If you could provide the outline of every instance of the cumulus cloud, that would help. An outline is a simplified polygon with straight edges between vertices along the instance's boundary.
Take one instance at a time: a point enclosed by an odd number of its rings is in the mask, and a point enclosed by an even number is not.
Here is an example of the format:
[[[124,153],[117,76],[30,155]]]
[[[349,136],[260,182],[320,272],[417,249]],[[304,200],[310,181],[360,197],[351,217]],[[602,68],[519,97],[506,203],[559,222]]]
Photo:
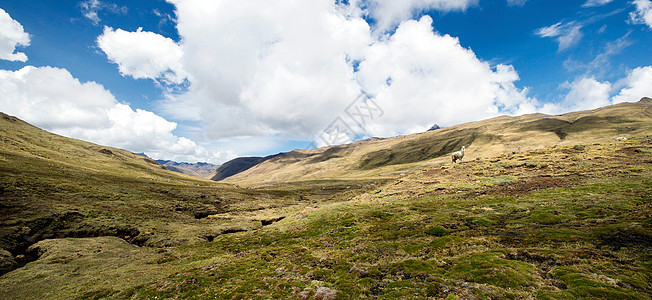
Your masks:
[[[6,11],[0,8],[0,59],[12,61],[17,61],[24,62],[28,59],[25,53],[19,52],[14,53],[17,46],[29,46],[30,42],[30,37],[24,30],[22,25],[11,17]]]
[[[478,59],[472,51],[461,46],[458,39],[450,36],[433,33],[432,19],[426,16],[417,21],[409,21],[402,23],[390,39],[374,43],[369,49],[364,61],[360,64],[358,75],[365,90],[374,97],[376,103],[387,112],[385,116],[367,127],[371,135],[386,136],[424,131],[435,122],[445,126],[502,114],[511,114],[532,111],[532,101],[526,97],[527,91],[516,88],[514,82],[520,78],[512,66],[499,65],[492,69],[489,64]]]
[[[588,0],[581,6],[584,7],[595,7],[605,5],[613,1],[614,0]]]
[[[124,76],[130,76],[137,79],[147,78],[148,79],[161,80],[165,83],[170,84],[178,84],[183,83],[187,76],[181,63],[183,52],[180,46],[171,39],[155,33],[144,31],[140,28],[135,32],[130,32],[119,29],[115,29],[105,26],[103,34],[98,37],[97,43],[100,48],[107,56],[111,62],[118,64],[119,71]]]
[[[190,78],[189,92],[169,96],[162,105],[172,115],[205,122],[211,138],[278,134],[293,137],[304,137],[316,135],[333,121],[363,92],[370,94],[387,113],[380,123],[368,124],[367,134],[388,136],[399,133],[408,133],[426,129],[434,123],[449,125],[502,113],[529,112],[533,110],[532,100],[527,97],[527,89],[518,89],[514,83],[520,78],[512,66],[492,66],[478,59],[472,51],[461,46],[457,38],[433,33],[431,17],[402,22],[392,35],[376,37],[353,1],[350,5],[336,4],[328,0],[272,3],[248,0],[203,2],[174,0],[183,51],[182,63]],[[416,5],[430,5],[448,9],[461,9],[475,2],[411,1]]]
[[[561,102],[557,103],[545,103],[539,112],[550,114],[560,114],[572,111],[577,111],[593,109],[605,106],[611,104],[609,97],[612,87],[609,82],[600,82],[592,77],[583,77],[571,83],[566,82],[561,85],[561,87],[569,90]]]
[[[35,67],[29,66],[16,71],[0,70],[0,107],[1,111],[16,116],[44,129],[66,136],[91,141],[99,144],[117,147],[139,152],[145,152],[156,158],[174,158],[187,161],[208,160],[215,162],[221,162],[233,156],[233,153],[210,152],[187,138],[179,137],[172,132],[177,125],[151,112],[138,109],[134,110],[128,105],[119,103],[111,93],[95,82],[82,83],[71,75],[67,70],[49,67]]]
[[[572,111],[593,109],[609,105],[610,103],[609,98],[609,94],[611,90],[611,84],[608,82],[600,82],[593,78],[582,78],[581,80],[574,82],[570,85],[570,91],[566,96],[563,103],[566,108]]]
[[[84,17],[90,20],[94,25],[98,25],[101,20],[98,13],[102,10],[106,10],[113,13],[118,14],[126,14],[127,10],[127,6],[119,6],[113,3],[106,3],[99,0],[87,0],[79,3],[79,6]]]
[[[613,84],[607,81],[601,82],[592,77],[583,77],[576,80],[571,83],[565,82],[561,87],[569,90],[568,92],[559,103],[546,103],[538,111],[550,114],[559,114],[571,111],[587,110],[624,102],[634,102],[638,101],[643,97],[650,97],[652,94],[652,66],[646,66],[637,68],[629,72],[626,77]]]
[[[542,37],[556,38],[559,46],[559,51],[562,51],[566,49],[576,45],[580,41],[583,36],[581,30],[583,26],[582,24],[574,21],[566,23],[559,22],[550,26],[540,28],[535,31],[535,34]]]
[[[644,24],[651,28],[652,28],[652,1],[648,0],[635,0],[632,2],[636,7],[636,11],[630,13],[630,19],[635,23],[640,24]]]
[[[613,97],[613,103],[630,102],[634,102],[639,100],[643,97],[652,97],[652,66],[646,66],[637,68],[631,71],[626,78],[618,83],[624,86],[619,93],[619,94]]]
[[[275,3],[245,0],[241,1],[214,1],[208,2],[176,1],[178,21],[177,27],[182,38],[184,53],[182,60],[183,66],[192,77],[188,93],[174,96],[166,102],[174,105],[170,110],[178,109],[179,105],[190,107],[201,107],[194,119],[200,119],[207,123],[209,133],[213,138],[284,133],[294,136],[312,134],[317,128],[325,126],[361,92],[355,78],[352,63],[361,59],[365,48],[371,42],[369,25],[362,19],[350,17],[331,1],[282,1]]]

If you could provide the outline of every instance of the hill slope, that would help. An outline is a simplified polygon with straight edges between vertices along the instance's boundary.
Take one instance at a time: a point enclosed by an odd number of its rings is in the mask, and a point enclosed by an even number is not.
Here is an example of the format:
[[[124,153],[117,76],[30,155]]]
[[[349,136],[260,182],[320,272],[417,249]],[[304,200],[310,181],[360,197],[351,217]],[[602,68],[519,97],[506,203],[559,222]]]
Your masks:
[[[252,167],[264,161],[267,158],[261,157],[240,157],[229,161],[223,164],[215,170],[215,174],[209,179],[216,181],[219,181],[239,173],[243,172]]]
[[[374,141],[307,152],[298,151],[272,158],[285,163],[321,164],[336,160],[358,166],[357,174],[331,179],[283,182],[278,176],[271,187],[243,188],[171,172],[127,152],[52,135],[6,115],[0,119],[0,249],[0,268],[0,299],[153,299],[157,298],[278,299],[301,299],[335,297],[342,299],[563,299],[592,298],[617,299],[648,299],[652,292],[651,258],[652,236],[652,139],[649,127],[649,104],[640,103],[587,112],[598,119],[582,120],[584,111],[563,125],[556,120],[533,124],[537,130],[526,130],[530,135],[547,128],[560,132],[542,132],[538,139],[531,139],[516,130],[541,120],[540,116],[521,117],[505,131],[495,131],[490,134],[546,143],[550,137],[551,147],[522,144],[522,152],[515,154],[489,142],[487,156],[468,157],[464,164],[450,165],[448,155],[429,161],[421,160],[415,136],[401,137],[384,148],[377,146],[359,155],[357,147],[369,147]],[[365,169],[346,156],[349,149],[355,158],[380,150],[393,151],[398,163]],[[472,140],[474,146],[483,145],[473,138],[477,125],[462,129],[470,135],[451,135],[453,140]],[[611,136],[619,128],[630,140],[615,142]],[[377,180],[401,171],[407,174],[388,181]],[[509,118],[499,118],[483,125],[493,127]],[[618,114],[629,118],[619,123],[609,119]],[[403,141],[408,156],[396,148]],[[365,171],[372,175],[369,180],[360,180]],[[390,171],[387,175],[377,173],[385,167]]]
[[[331,187],[328,192],[308,186],[300,188],[289,186],[272,190],[247,190],[171,171],[151,159],[123,150],[67,138],[41,130],[14,117],[0,113],[0,207],[3,217],[0,221],[0,258],[8,257],[8,267],[3,267],[4,259],[0,259],[0,274],[33,260],[33,253],[28,253],[28,248],[38,241],[52,238],[114,236],[133,244],[160,247],[205,241],[225,232],[249,230],[261,227],[260,214],[268,213],[263,209],[271,207],[275,208],[338,198],[340,194],[351,193],[336,182],[321,185]],[[208,219],[211,214],[247,214],[246,216]]]
[[[371,190],[333,203],[276,209],[277,216],[257,230],[218,235],[209,241],[159,249],[132,246],[114,237],[52,239],[40,241],[30,248],[39,256],[37,260],[0,277],[0,293],[12,299],[58,298],[131,299],[207,298],[228,299],[318,299],[326,294],[345,299],[647,299],[652,295],[650,257],[652,234],[650,202],[652,198],[652,139],[648,137],[619,142],[608,142],[555,147],[470,161],[464,164],[427,168]],[[217,219],[235,217],[229,213],[215,215]]]
[[[425,167],[450,163],[450,154],[465,145],[466,151],[465,161],[514,152],[520,147],[523,151],[556,145],[569,145],[579,142],[600,142],[609,141],[620,136],[633,136],[649,133],[652,128],[652,99],[645,98],[635,103],[623,103],[594,110],[570,113],[558,116],[539,114],[526,115],[518,117],[500,117],[482,121],[469,123],[422,133],[385,139],[362,141],[346,145],[328,147],[311,150],[299,150],[277,155],[226,179],[225,182],[247,185],[256,185],[278,181],[316,180],[332,178],[365,179],[395,178],[402,173],[410,173]]]
[[[217,185],[190,176],[169,171],[155,161],[127,151],[67,138],[44,131],[13,117],[0,113],[0,205],[4,217],[0,225],[0,247],[10,251],[14,254],[24,252],[29,245],[44,238],[70,236],[94,236],[107,235],[128,237],[133,242],[144,244],[149,238],[139,226],[145,220],[156,217],[167,217],[173,220],[181,216],[176,216],[167,209],[169,205],[181,205],[182,195],[165,195],[166,186],[194,186],[213,187]],[[216,210],[223,205],[215,197],[183,204],[186,214],[193,210],[210,209]],[[186,195],[200,192],[186,191]]]

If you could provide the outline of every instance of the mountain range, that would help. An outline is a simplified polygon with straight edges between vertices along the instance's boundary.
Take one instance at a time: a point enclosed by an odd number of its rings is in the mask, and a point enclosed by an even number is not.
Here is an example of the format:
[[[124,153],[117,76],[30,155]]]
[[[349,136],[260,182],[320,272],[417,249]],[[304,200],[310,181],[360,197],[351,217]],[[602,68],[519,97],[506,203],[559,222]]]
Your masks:
[[[172,171],[209,179],[215,176],[216,169],[221,166],[213,164],[204,162],[191,163],[183,162],[177,162],[169,160],[155,160],[169,170]]]

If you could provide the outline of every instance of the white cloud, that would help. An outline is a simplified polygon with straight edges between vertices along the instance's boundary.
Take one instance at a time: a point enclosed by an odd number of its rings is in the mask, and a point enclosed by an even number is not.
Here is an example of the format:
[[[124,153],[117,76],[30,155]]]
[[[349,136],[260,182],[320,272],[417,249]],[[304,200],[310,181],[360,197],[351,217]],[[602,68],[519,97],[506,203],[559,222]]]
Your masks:
[[[565,82],[561,87],[569,90],[569,91],[560,103],[547,103],[538,111],[549,114],[560,114],[572,111],[577,111],[593,109],[609,105],[611,103],[609,99],[609,94],[612,88],[611,84],[608,82],[600,82],[592,77],[584,77],[571,83]]]
[[[522,6],[529,0],[507,0],[508,5],[511,6]]]
[[[601,76],[605,75],[611,67],[612,57],[621,53],[625,49],[634,43],[629,38],[629,32],[623,36],[613,41],[609,41],[604,45],[604,49],[599,53],[595,57],[591,62],[584,63],[568,58],[564,63],[565,68],[571,71],[575,71],[579,70],[583,71],[587,74],[593,74]]]
[[[633,22],[639,24],[645,24],[652,29],[652,1],[648,0],[635,0],[632,2],[636,7],[636,11],[630,13],[630,17]]]
[[[552,26],[543,27],[537,30],[536,31],[535,33],[541,37],[556,37],[562,34],[562,22],[558,22],[558,23],[551,25]]]
[[[117,14],[126,14],[127,10],[127,7],[123,6],[122,7],[112,3],[105,3],[99,0],[87,0],[79,3],[79,6],[83,15],[88,19],[95,25],[98,25],[101,20],[98,13],[102,10],[107,10],[110,12]]]
[[[124,76],[130,76],[137,79],[146,78],[155,80],[160,79],[164,82],[170,84],[178,84],[183,83],[187,75],[182,66],[181,61],[183,54],[182,49],[173,40],[152,32],[142,31],[141,27],[135,32],[129,32],[119,29],[115,30],[109,27],[105,27],[102,35],[98,37],[97,44],[108,57],[110,61],[117,64],[121,74]]]
[[[24,62],[28,59],[25,53],[19,52],[14,53],[17,46],[29,46],[30,42],[30,37],[24,30],[21,24],[13,19],[11,17],[6,11],[0,8],[0,59],[12,61],[17,61]]]
[[[364,8],[377,21],[376,26],[380,33],[397,25],[402,21],[410,19],[416,14],[429,10],[434,10],[446,12],[449,11],[464,11],[469,7],[477,4],[479,0],[403,0],[399,1],[393,0],[375,0],[361,1],[352,1],[355,5],[356,3]],[[522,0],[509,0],[512,1],[524,1]]]
[[[424,131],[434,123],[446,126],[502,114],[511,114],[532,111],[532,101],[526,97],[527,90],[517,89],[513,83],[520,78],[512,66],[498,65],[493,71],[489,64],[478,59],[472,51],[461,46],[458,39],[450,36],[433,33],[432,18],[425,16],[419,21],[408,21],[401,24],[394,35],[386,41],[377,42],[370,47],[364,61],[360,65],[359,77],[366,91],[375,97],[375,102],[386,112],[385,116],[367,127],[371,135],[383,136]]]
[[[619,93],[619,94],[613,97],[613,103],[630,102],[638,101],[643,97],[652,97],[652,66],[646,66],[637,68],[631,71],[626,78],[618,83],[624,86]]]
[[[556,38],[559,45],[559,51],[562,51],[566,49],[576,45],[580,41],[583,36],[581,30],[583,26],[582,24],[574,21],[573,22],[565,23],[559,22],[550,26],[539,28],[534,33],[541,37],[545,37]]]
[[[569,92],[564,99],[565,106],[573,110],[583,110],[599,108],[610,104],[609,97],[609,93],[611,89],[611,84],[608,82],[600,82],[593,78],[582,78],[582,79],[571,84],[571,87]]]
[[[387,112],[381,121],[366,127],[371,134],[384,136],[427,129],[434,123],[449,125],[503,113],[532,112],[532,100],[527,98],[527,89],[517,89],[513,83],[519,78],[513,67],[500,65],[493,67],[477,58],[473,52],[461,46],[456,38],[434,34],[430,17],[403,22],[392,36],[375,37],[353,2],[351,6],[339,5],[327,0],[311,1],[285,1],[270,3],[250,0],[201,2],[182,0],[174,0],[184,55],[181,62],[190,76],[189,93],[170,95],[162,105],[172,116],[205,121],[210,138],[279,134],[299,138],[317,135],[352,103],[362,90],[371,93]],[[465,7],[475,2],[423,2],[411,1],[414,5],[428,3],[443,8]],[[394,83],[387,87],[388,77]]]
[[[100,1],[98,0],[90,0],[79,3],[83,15],[90,20],[95,24],[97,25],[101,20],[98,15],[98,10],[100,7]]]
[[[581,6],[584,7],[595,7],[605,5],[613,1],[614,0],[588,0]]]
[[[644,97],[652,97],[652,66],[646,66],[634,69],[624,78],[613,84],[607,81],[601,82],[592,77],[585,77],[578,79],[571,83],[565,82],[561,87],[569,90],[560,103],[546,103],[538,111],[549,114],[559,114],[571,111],[576,111],[593,109],[623,102],[635,102]]]
[[[207,123],[209,133],[213,138],[281,133],[297,136],[307,136],[325,126],[352,101],[356,98],[361,90],[355,80],[352,61],[361,59],[365,49],[371,41],[369,27],[363,19],[347,17],[346,13],[331,1],[282,1],[274,3],[247,0],[243,1],[214,1],[208,2],[176,1],[179,31],[184,52],[182,62],[186,71],[192,76],[188,94],[171,97],[167,103],[173,103],[173,110],[185,103],[187,107],[200,107],[194,119],[200,119]]]
[[[175,158],[179,160],[221,162],[235,155],[228,152],[212,152],[186,138],[176,136],[173,132],[177,125],[151,112],[138,109],[134,110],[126,104],[119,103],[111,93],[95,82],[82,83],[71,75],[67,70],[49,67],[38,68],[29,66],[16,71],[0,70],[0,107],[1,111],[18,117],[37,126],[65,136],[86,140],[103,145],[118,147],[138,152],[145,152],[156,158]]]

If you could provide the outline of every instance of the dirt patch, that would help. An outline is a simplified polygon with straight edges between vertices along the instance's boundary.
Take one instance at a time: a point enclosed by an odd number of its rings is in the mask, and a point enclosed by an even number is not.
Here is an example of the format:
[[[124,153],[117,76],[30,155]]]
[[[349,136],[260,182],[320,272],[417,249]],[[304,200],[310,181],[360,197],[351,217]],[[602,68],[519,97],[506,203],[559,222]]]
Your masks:
[[[512,260],[516,260],[534,264],[538,264],[554,262],[554,258],[536,253],[523,250],[520,250],[515,253],[508,253],[502,256],[503,259]]]
[[[619,152],[628,155],[635,155],[639,154],[636,150],[636,148],[634,147],[625,147],[627,148],[622,148],[617,151]]]

